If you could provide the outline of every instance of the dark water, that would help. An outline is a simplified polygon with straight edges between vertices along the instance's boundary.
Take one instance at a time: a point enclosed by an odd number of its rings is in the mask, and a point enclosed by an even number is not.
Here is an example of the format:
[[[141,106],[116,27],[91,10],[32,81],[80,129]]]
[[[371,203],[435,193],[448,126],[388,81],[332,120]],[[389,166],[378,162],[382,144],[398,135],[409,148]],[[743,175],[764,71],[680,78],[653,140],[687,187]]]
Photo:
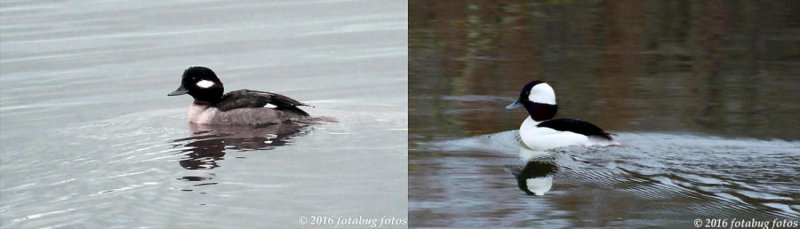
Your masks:
[[[407,23],[406,3],[284,1],[267,3],[260,1],[151,1],[134,3],[67,1],[42,2],[0,0],[0,182],[0,228],[255,228],[300,227],[300,216],[407,218]],[[192,98],[165,96],[177,87],[184,68],[200,64],[214,69],[229,90],[246,88],[280,93],[315,106],[305,110],[312,115],[334,117],[340,121],[300,127],[274,126],[263,128],[211,128],[188,125],[186,114]]]
[[[800,215],[800,181],[795,174],[800,171],[800,102],[800,4],[795,1],[562,1],[542,2],[520,1],[472,1],[450,2],[412,0],[409,5],[409,59],[410,121],[409,140],[409,211],[411,226],[520,226],[565,227],[588,226],[613,227],[662,226],[693,227],[694,219],[718,219],[797,220]],[[567,148],[548,152],[522,153],[514,136],[526,114],[521,110],[504,110],[525,83],[536,78],[548,81],[555,89],[560,107],[558,116],[588,120],[615,134],[623,146],[606,148]],[[518,183],[520,175],[553,182],[544,196],[527,196]]]

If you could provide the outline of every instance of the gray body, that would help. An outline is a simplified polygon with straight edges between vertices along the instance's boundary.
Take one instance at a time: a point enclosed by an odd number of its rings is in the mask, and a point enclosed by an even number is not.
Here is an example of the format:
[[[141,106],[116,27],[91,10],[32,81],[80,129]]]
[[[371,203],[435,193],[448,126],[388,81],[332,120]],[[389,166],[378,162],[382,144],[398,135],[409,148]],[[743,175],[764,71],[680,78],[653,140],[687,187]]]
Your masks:
[[[207,103],[203,103],[193,102],[188,111],[189,122],[193,123],[202,124],[240,125],[249,125],[254,126],[276,124],[291,121],[302,121],[309,118],[308,114],[296,112],[290,109],[286,110],[282,110],[264,107],[248,107],[232,109],[224,111]]]

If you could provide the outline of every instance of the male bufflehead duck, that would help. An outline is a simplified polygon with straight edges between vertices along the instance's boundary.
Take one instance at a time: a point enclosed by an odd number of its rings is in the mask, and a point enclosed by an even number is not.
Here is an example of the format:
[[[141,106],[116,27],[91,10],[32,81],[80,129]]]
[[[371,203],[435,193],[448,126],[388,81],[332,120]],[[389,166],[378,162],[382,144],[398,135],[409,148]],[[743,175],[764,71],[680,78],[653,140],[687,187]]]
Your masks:
[[[517,100],[505,108],[512,109],[520,107],[525,107],[530,116],[526,118],[520,127],[519,133],[521,141],[530,148],[536,150],[543,150],[573,145],[582,145],[586,146],[595,145],[606,145],[617,144],[608,133],[591,123],[573,119],[552,119],[555,115],[558,108],[553,88],[545,82],[536,80],[529,83],[523,87]]]
[[[260,126],[295,121],[302,121],[309,118],[309,114],[296,106],[308,106],[308,105],[283,95],[267,92],[244,89],[230,92],[223,95],[224,89],[222,82],[210,68],[197,66],[186,69],[183,74],[181,85],[167,96],[173,96],[187,94],[191,95],[194,99],[188,113],[189,122],[200,124],[245,125]]]

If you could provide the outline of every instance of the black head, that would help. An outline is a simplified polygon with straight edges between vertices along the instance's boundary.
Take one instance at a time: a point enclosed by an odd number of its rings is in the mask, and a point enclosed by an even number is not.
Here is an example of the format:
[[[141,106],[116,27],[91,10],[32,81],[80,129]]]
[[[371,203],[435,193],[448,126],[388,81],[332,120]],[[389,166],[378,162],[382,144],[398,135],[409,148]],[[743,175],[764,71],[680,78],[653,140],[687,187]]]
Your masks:
[[[187,94],[191,95],[196,101],[212,103],[219,102],[223,94],[224,90],[223,84],[212,70],[208,68],[199,66],[194,66],[185,70],[182,77],[181,85],[174,91],[168,94],[168,96],[173,96]]]
[[[528,112],[535,121],[542,121],[552,119],[555,115],[558,108],[555,99],[555,94],[551,86],[540,80],[532,81],[526,84],[522,89],[519,96],[515,102],[505,107],[508,109],[512,109],[522,107],[524,106]]]

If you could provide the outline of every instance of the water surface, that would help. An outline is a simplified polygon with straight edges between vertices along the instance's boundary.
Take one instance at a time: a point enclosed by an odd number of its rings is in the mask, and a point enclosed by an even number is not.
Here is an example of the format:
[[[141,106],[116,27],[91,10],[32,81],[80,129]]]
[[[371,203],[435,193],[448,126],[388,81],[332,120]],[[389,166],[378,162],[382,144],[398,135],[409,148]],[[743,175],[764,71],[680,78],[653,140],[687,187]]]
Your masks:
[[[66,1],[53,2],[1,1],[0,6],[0,162],[0,225],[5,228],[63,227],[250,228],[254,227],[299,226],[299,216],[358,217],[407,217],[407,77],[406,2],[298,1],[266,3],[241,1],[182,1],[133,3]],[[192,98],[165,96],[177,87],[184,69],[197,64],[214,69],[228,89],[253,89],[280,93],[315,106],[304,109],[312,115],[334,117],[340,121],[300,127],[236,128],[210,128],[187,124],[186,113]]]
[[[684,2],[678,1],[559,1],[541,2],[519,1],[485,1],[445,2],[411,1],[409,41],[410,114],[409,147],[409,210],[411,226],[491,227],[496,226],[578,227],[589,226],[612,228],[654,226],[693,227],[693,220],[709,218],[787,219],[797,221],[800,216],[800,182],[795,175],[800,169],[796,162],[800,157],[800,102],[800,30],[799,5],[792,1],[753,2],[739,1]],[[558,117],[587,120],[617,135],[623,147],[597,148],[568,148],[544,152],[542,157],[523,156],[514,135],[527,114],[522,110],[506,110],[524,84],[535,79],[547,80],[555,89],[559,106]],[[519,175],[552,181],[550,189],[541,196],[529,195],[520,188]]]

